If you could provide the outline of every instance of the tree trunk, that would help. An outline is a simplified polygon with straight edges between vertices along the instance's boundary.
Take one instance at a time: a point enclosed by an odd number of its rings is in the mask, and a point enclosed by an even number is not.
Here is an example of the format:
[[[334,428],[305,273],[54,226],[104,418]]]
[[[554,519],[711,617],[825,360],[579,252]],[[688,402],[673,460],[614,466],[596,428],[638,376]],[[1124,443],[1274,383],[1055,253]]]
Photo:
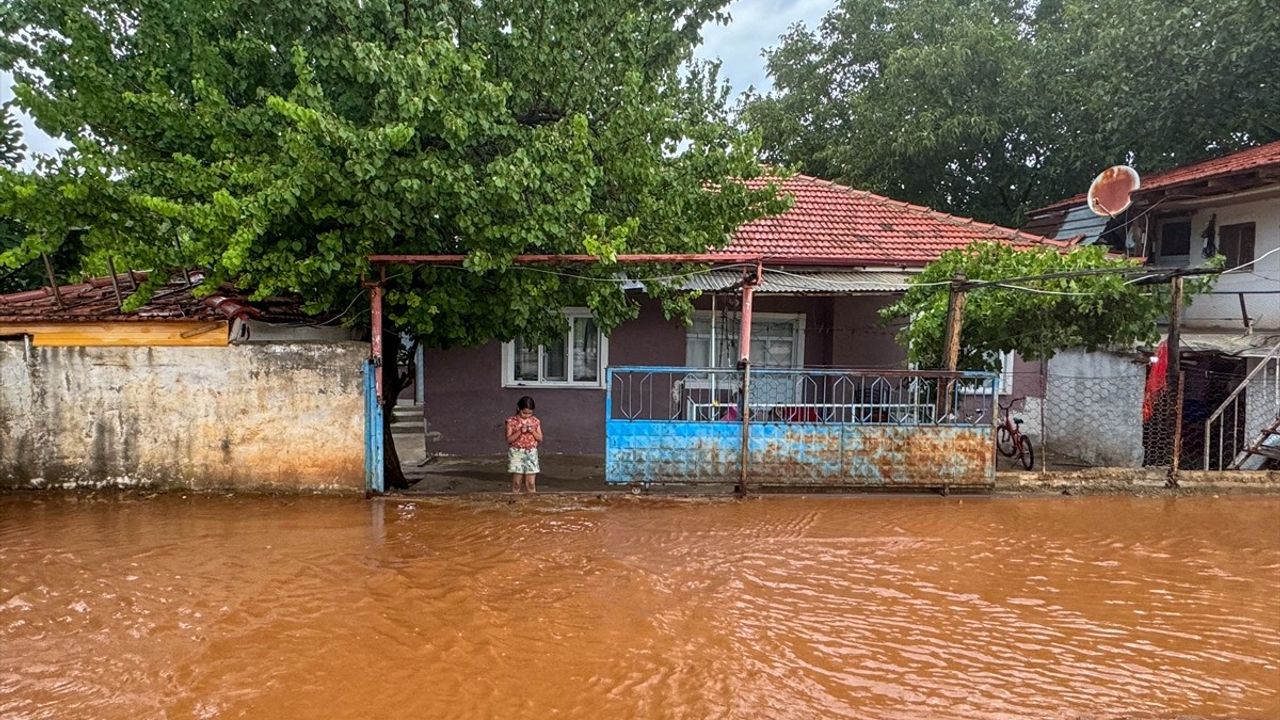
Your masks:
[[[393,330],[383,330],[383,363],[381,367],[383,386],[384,489],[407,489],[409,485],[402,468],[395,445],[392,429],[395,414],[394,409],[398,396],[404,385],[399,372],[399,362],[400,338],[398,333]]]

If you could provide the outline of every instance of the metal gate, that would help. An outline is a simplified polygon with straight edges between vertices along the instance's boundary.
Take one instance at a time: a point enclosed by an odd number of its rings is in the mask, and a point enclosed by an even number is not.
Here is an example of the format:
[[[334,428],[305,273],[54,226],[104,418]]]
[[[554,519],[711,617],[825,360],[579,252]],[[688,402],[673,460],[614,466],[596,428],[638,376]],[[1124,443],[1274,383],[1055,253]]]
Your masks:
[[[606,420],[606,481],[613,484],[702,483],[736,483],[742,479],[744,463],[751,486],[837,487],[990,487],[994,481],[995,373],[965,372],[824,370],[820,369],[752,369],[748,376],[739,370],[672,367],[616,367],[607,369]],[[748,383],[748,407],[743,408],[744,376]]]

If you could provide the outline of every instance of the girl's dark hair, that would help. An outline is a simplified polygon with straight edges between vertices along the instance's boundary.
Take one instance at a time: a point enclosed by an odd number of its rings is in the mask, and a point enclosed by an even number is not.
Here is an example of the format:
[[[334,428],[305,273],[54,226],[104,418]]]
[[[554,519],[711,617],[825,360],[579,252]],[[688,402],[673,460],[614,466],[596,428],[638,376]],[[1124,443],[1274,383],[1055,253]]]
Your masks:
[[[526,409],[533,410],[535,409],[535,401],[529,396],[523,396],[518,400],[517,405],[518,410],[522,410]]]

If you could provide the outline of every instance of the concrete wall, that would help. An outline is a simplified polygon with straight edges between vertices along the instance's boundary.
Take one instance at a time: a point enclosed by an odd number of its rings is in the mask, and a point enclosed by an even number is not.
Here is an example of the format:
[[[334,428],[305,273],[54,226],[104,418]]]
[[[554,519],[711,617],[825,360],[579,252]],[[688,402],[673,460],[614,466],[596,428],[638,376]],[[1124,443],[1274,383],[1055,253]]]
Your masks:
[[[464,455],[505,453],[502,423],[514,410],[516,401],[525,394],[535,398],[546,436],[542,452],[604,455],[604,390],[593,388],[502,388],[501,345],[496,342],[477,347],[426,351],[425,412],[430,431],[441,433],[438,441],[432,443],[430,451]],[[880,326],[875,312],[889,301],[879,297],[782,297],[757,295],[753,306],[757,312],[800,313],[805,314],[805,364],[809,366],[905,366],[905,353],[893,340],[894,329]],[[658,303],[645,301],[637,318],[618,327],[609,337],[608,356],[610,366],[639,365],[685,365],[685,326],[664,319]],[[710,297],[702,297],[694,304],[698,310],[710,309]]]
[[[1129,358],[1101,352],[1066,351],[1049,360],[1043,411],[1044,425],[1040,428],[1040,406],[1030,402],[1025,413],[1019,414],[1026,422],[1023,429],[1047,448],[1047,456],[1051,463],[1081,463],[1089,465],[1116,467],[1141,467],[1143,460],[1143,397],[1147,367],[1136,364]]]
[[[0,485],[49,487],[151,486],[162,487],[362,491],[364,454],[362,364],[367,356],[367,343],[261,344],[215,348],[81,347],[33,348],[22,342],[0,342]]]
[[[1217,227],[1250,222],[1255,224],[1255,258],[1261,258],[1265,253],[1280,248],[1280,197],[1249,202],[1228,202],[1196,209],[1191,219],[1191,264],[1200,264],[1204,242],[1201,236],[1211,219],[1216,214]],[[1244,330],[1238,296],[1233,293],[1198,296],[1185,312],[1185,322],[1188,328],[1223,328]],[[1252,273],[1226,275],[1220,278],[1212,290],[1219,293],[1231,293],[1245,290],[1274,291],[1280,288],[1280,251],[1255,264]],[[1248,313],[1255,321],[1255,328],[1261,330],[1280,330],[1280,294],[1245,295]]]

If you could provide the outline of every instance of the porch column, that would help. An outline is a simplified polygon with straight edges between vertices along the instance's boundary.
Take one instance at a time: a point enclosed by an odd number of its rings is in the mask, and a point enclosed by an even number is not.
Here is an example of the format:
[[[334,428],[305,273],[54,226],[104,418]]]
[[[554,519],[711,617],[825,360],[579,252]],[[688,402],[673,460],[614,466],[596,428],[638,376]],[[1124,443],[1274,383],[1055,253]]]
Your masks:
[[[740,357],[738,365],[742,372],[741,452],[740,462],[741,466],[740,480],[738,490],[739,494],[745,496],[748,492],[748,475],[750,459],[749,447],[750,429],[750,337],[752,313],[752,303],[754,288],[761,281],[762,267],[757,264],[754,277],[744,278],[742,293],[742,306],[740,336]]]
[[[370,287],[371,307],[371,353],[375,379],[375,400],[380,407],[384,404],[383,391],[383,333],[382,300],[383,288],[381,282],[376,282]]]

